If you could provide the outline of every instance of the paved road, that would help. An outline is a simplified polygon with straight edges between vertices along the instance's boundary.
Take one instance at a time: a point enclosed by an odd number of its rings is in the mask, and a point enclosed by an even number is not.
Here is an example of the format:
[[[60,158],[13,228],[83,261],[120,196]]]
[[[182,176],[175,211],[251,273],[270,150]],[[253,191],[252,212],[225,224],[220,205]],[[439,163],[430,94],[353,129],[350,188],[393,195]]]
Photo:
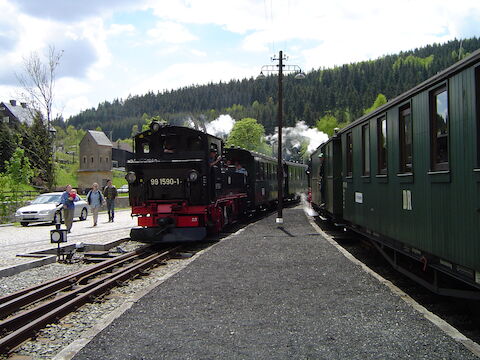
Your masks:
[[[26,261],[25,258],[19,258],[15,256],[18,254],[47,249],[53,247],[50,243],[50,230],[54,229],[55,225],[39,223],[37,224],[32,224],[27,227],[17,226],[4,226],[0,227],[0,267],[17,264]],[[86,221],[80,221],[76,218],[72,227],[72,231],[68,236],[68,243],[75,243],[80,241],[91,243],[102,243],[128,236],[130,228],[136,225],[136,218],[130,218],[130,210],[117,210],[115,216],[115,223],[108,223],[108,213],[100,213],[97,227],[93,227],[92,217],[89,215]]]

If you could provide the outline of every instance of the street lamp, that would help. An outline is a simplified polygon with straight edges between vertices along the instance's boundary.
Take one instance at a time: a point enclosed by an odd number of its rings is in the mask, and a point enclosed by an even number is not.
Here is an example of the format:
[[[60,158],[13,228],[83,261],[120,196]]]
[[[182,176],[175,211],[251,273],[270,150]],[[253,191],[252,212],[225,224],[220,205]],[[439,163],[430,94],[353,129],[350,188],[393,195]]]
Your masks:
[[[278,186],[278,214],[276,220],[276,224],[283,224],[283,217],[282,213],[283,209],[283,182],[284,176],[282,156],[282,138],[283,116],[283,72],[296,72],[295,79],[304,79],[305,75],[298,65],[284,65],[283,61],[288,59],[284,57],[283,52],[279,50],[279,54],[278,58],[274,57],[270,60],[274,61],[278,61],[278,65],[263,65],[260,73],[257,77],[257,80],[265,79],[264,72],[278,72],[278,108],[277,112],[278,130],[277,178]]]

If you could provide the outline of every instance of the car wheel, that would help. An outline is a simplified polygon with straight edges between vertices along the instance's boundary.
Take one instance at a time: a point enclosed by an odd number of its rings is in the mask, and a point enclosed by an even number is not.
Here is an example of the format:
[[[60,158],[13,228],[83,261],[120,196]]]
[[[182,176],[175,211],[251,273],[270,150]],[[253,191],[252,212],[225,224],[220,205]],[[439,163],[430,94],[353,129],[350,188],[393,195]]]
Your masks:
[[[57,211],[54,215],[54,217],[52,223],[54,225],[58,222],[60,225],[62,222],[62,216],[60,211]]]
[[[83,221],[87,219],[88,212],[86,208],[83,208],[81,214],[79,218],[82,222]]]
[[[29,222],[20,222],[20,224],[24,227],[28,226]]]

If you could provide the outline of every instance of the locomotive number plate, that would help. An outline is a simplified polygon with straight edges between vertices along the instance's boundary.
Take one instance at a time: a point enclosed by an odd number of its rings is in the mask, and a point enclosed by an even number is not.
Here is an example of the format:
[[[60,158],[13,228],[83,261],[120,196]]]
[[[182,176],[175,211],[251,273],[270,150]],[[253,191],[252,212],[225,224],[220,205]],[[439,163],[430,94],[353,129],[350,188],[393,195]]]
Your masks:
[[[154,178],[150,179],[151,186],[158,186],[156,185],[163,186],[180,185],[181,182],[179,178]]]

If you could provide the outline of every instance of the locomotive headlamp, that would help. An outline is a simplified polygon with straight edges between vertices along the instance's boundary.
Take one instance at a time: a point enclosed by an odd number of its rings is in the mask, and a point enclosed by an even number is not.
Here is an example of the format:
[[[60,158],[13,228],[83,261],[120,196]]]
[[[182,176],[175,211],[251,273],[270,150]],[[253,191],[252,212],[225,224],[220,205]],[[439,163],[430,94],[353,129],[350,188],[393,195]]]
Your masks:
[[[188,176],[188,180],[189,182],[193,182],[197,181],[197,180],[199,176],[198,172],[195,170],[193,170],[189,172]]]
[[[153,132],[157,132],[160,128],[161,126],[159,125],[161,124],[156,121],[152,121],[152,124],[151,122],[150,127]]]
[[[135,172],[131,171],[129,172],[125,175],[125,179],[126,179],[129,184],[130,182],[130,184],[135,182],[136,178],[137,178]]]

